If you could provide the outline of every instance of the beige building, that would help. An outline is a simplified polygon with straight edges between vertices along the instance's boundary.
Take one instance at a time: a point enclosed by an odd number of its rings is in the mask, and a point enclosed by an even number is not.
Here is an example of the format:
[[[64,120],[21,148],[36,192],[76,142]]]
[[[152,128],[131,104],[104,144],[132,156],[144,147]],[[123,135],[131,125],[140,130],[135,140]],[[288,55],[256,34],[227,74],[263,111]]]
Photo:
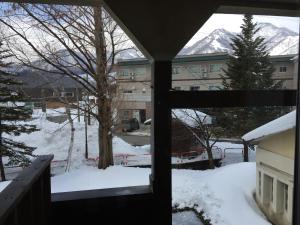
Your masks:
[[[119,114],[121,119],[137,118],[141,122],[151,117],[151,83],[150,85],[151,70],[149,62],[144,59],[135,59],[133,60],[119,61],[116,67],[118,90],[118,98],[121,100],[118,108]],[[199,91],[204,90],[219,90],[223,88],[222,83],[222,76],[224,73],[222,69],[226,69],[226,62],[228,58],[228,53],[216,53],[214,54],[179,56],[173,60],[173,72],[172,88],[175,90],[195,90]],[[288,89],[296,89],[296,80],[295,80],[297,72],[295,66],[295,55],[284,55],[280,56],[272,56],[271,60],[275,66],[274,79],[283,81],[283,88]]]
[[[257,145],[256,152],[256,200],[258,204],[270,221],[276,225],[292,225],[293,192],[294,168],[295,135],[296,110],[289,113],[262,126],[246,134],[242,138],[245,140]]]

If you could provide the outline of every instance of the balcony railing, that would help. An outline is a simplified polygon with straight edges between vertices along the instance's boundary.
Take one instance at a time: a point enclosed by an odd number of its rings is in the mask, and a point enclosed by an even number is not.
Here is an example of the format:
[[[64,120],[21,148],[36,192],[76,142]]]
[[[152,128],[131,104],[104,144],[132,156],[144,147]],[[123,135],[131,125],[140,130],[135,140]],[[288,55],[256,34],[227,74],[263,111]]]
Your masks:
[[[0,194],[0,225],[50,225],[51,188],[50,183],[50,163],[53,158],[52,154],[44,156],[40,156],[27,168],[18,175]]]

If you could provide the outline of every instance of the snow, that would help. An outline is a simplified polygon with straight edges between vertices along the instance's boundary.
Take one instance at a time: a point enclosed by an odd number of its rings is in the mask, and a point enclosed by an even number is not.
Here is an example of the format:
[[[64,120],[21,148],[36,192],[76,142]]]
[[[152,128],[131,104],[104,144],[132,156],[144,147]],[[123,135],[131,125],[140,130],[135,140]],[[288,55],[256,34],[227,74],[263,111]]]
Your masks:
[[[178,170],[173,171],[172,203],[173,207],[180,209],[188,208],[192,208],[198,212],[204,212],[204,217],[211,220],[211,223],[215,225],[254,225],[270,225],[261,213],[255,202],[253,195],[255,190],[256,168],[255,163],[239,163],[212,170],[200,171]]]
[[[196,110],[186,109],[173,109],[172,112],[172,116],[173,118],[177,118],[188,125],[192,127],[193,127],[197,126],[201,121],[204,124],[211,124],[212,122],[212,118],[208,115],[202,112]],[[197,123],[198,119],[202,120]]]
[[[186,124],[192,127],[194,127],[198,125],[200,123],[197,123],[198,119],[199,116],[200,122],[203,122],[203,124],[211,124],[212,122],[212,118],[208,115],[202,112],[196,110],[188,109],[173,109],[172,112],[172,118],[176,118],[180,120]],[[144,124],[149,124],[151,123],[151,119],[149,119],[145,121]]]
[[[71,133],[70,125],[67,121],[61,124],[52,122],[46,119],[48,117],[62,115],[63,109],[57,109],[53,110],[47,110],[47,115],[39,110],[34,110],[33,120],[25,122],[36,126],[41,130],[28,134],[23,134],[14,137],[14,140],[23,142],[29,146],[37,147],[33,154],[37,155],[54,154],[54,163],[58,161],[63,161],[67,159],[69,145]],[[85,143],[84,139],[85,135],[85,127],[83,119],[79,123],[75,118],[74,125],[75,130],[72,157],[71,169],[81,167],[86,161],[84,157],[85,151]],[[150,145],[147,145],[139,147],[135,147],[127,143],[118,137],[113,137],[113,153],[116,157],[114,159],[120,162],[120,156],[122,160],[123,155],[140,155],[149,154],[149,163],[150,161]],[[92,125],[88,126],[88,148],[89,158],[96,160],[99,154],[98,151],[98,123],[93,120]]]
[[[88,190],[110,188],[124,187],[128,186],[149,185],[149,176],[151,171],[150,169],[132,168],[128,167],[116,166],[110,167],[104,170],[100,170],[95,167],[90,167],[86,166],[61,175],[58,175],[51,178],[51,189],[52,193],[66,192],[84,190]]]
[[[0,182],[0,193],[9,185],[11,181],[3,181],[5,182]]]
[[[247,141],[251,141],[263,138],[264,137],[276,134],[293,128],[296,126],[296,112],[295,110],[291,112],[272,121],[253,130],[241,137],[245,140]]]
[[[255,190],[256,168],[255,163],[239,163],[211,170],[202,171],[188,170],[172,170],[172,208],[181,209],[189,208],[201,213],[203,210],[205,219],[210,219],[212,224],[217,225],[270,225],[260,211],[255,202],[253,195]],[[92,167],[88,167],[73,171],[65,174],[52,177],[52,193],[107,188],[143,185],[149,185],[149,176],[151,169],[121,167],[122,166],[114,166],[102,171]]]

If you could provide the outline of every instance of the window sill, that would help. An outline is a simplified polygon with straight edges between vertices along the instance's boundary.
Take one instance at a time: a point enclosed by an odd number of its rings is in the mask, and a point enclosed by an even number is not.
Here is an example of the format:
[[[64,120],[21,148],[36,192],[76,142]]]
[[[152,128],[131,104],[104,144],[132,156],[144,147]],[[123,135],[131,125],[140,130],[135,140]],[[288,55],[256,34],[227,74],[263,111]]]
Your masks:
[[[51,194],[51,200],[53,203],[57,202],[72,201],[76,200],[93,199],[106,198],[125,197],[129,196],[146,195],[151,195],[152,193],[151,186],[149,185],[147,186],[139,186],[127,187],[115,188],[103,189],[89,190],[79,191],[69,192],[55,193]]]

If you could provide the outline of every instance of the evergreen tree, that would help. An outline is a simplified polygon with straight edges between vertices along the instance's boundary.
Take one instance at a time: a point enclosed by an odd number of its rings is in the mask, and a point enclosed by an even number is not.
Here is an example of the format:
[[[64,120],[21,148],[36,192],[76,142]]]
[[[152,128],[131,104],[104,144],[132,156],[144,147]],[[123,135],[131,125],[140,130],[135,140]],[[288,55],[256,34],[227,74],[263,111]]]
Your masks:
[[[31,117],[31,113],[26,109],[24,105],[20,106],[20,102],[24,101],[24,97],[22,93],[18,89],[22,84],[14,78],[16,75],[11,74],[6,71],[9,64],[4,62],[10,55],[7,50],[3,49],[1,42],[0,45],[0,165],[1,181],[5,180],[4,166],[2,159],[3,156],[7,156],[9,160],[7,165],[16,165],[25,166],[30,163],[30,156],[32,156],[32,153],[35,148],[27,146],[23,143],[15,141],[10,137],[14,136],[18,136],[22,133],[30,133],[37,130],[35,126],[26,124],[25,122],[21,122]]]
[[[272,75],[275,70],[270,60],[269,54],[266,46],[265,39],[261,37],[256,35],[260,28],[258,28],[256,23],[253,23],[252,19],[253,19],[252,15],[247,14],[244,16],[241,33],[232,39],[232,44],[233,54],[229,58],[223,79],[223,84],[225,89],[248,90],[255,90],[278,89],[282,87],[282,82],[272,80]]]
[[[273,72],[275,70],[270,60],[270,57],[266,46],[265,39],[257,35],[257,32],[261,29],[253,21],[252,15],[246,14],[243,19],[243,23],[241,26],[241,33],[235,36],[232,40],[232,45],[233,53],[229,58],[227,65],[227,69],[224,70],[223,84],[225,89],[230,90],[265,90],[278,89],[282,88],[282,82],[272,79]],[[217,117],[222,125],[227,127],[228,136],[233,137],[240,137],[244,134],[257,127],[274,119],[283,113],[282,107],[247,107],[243,108],[226,109],[226,111],[220,110],[221,112]]]

